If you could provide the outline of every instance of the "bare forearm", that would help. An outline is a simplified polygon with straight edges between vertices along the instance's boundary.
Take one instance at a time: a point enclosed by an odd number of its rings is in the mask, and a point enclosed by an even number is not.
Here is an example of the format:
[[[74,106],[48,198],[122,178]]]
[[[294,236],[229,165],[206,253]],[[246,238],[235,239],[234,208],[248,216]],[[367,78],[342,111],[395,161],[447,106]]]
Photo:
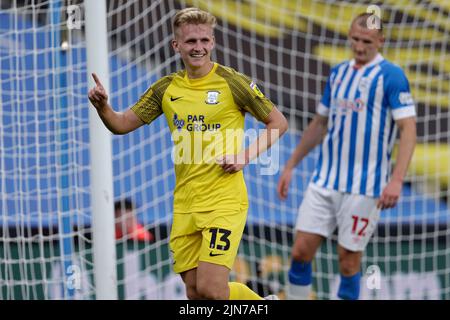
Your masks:
[[[290,158],[286,164],[285,169],[290,170],[296,167],[299,162],[313,149],[322,141],[325,135],[327,130],[326,125],[326,118],[315,117],[305,131],[300,141]]]
[[[99,115],[101,119],[105,125],[112,133],[117,134],[125,134],[135,130],[145,123],[136,115],[132,109],[129,109],[124,112],[115,112],[109,104],[103,108],[97,110]]]
[[[245,151],[245,157],[246,163],[249,163],[260,155],[273,145],[286,131],[288,127],[287,120],[278,110],[274,110],[269,116],[269,120],[266,124],[266,127],[259,136]]]
[[[400,131],[400,137],[398,153],[396,160],[396,164],[390,181],[383,190],[381,195],[377,203],[377,208],[382,210],[392,208],[396,205],[400,196],[404,177],[406,176],[408,167],[413,154],[416,142],[416,125],[415,118],[412,117],[399,120],[396,121]]]
[[[408,167],[412,158],[416,143],[416,126],[415,121],[409,121],[400,128],[400,135],[398,153],[391,180],[396,180],[402,182],[407,173]]]
[[[250,162],[257,157],[275,143],[283,133],[287,130],[288,126],[287,120],[281,112],[275,107],[274,107],[264,122],[266,127],[256,140],[247,149],[243,150],[237,155],[231,154],[225,155],[216,159],[217,164],[222,167],[224,171],[231,174],[241,170]]]
[[[272,146],[284,133],[287,130],[281,130],[278,128],[271,128],[268,126],[252,144],[247,148],[246,153],[246,162],[249,163]]]
[[[130,109],[124,112],[115,112],[109,104],[108,101],[108,96],[104,87],[95,73],[92,74],[96,86],[89,91],[88,96],[89,100],[95,108],[104,125],[114,134],[124,134],[134,130],[143,125],[143,121]]]
[[[122,112],[115,112],[109,104],[100,109],[97,109],[97,112],[105,126],[114,134],[121,134],[128,133],[123,130],[124,119],[123,114]]]

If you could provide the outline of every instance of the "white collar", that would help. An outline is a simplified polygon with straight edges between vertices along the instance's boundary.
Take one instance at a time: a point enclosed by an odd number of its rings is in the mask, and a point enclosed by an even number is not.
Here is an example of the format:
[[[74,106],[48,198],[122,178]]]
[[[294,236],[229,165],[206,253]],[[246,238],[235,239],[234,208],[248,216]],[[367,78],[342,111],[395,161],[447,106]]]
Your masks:
[[[370,67],[379,63],[384,60],[384,58],[380,53],[376,53],[378,54],[368,63],[367,63],[360,67],[363,68],[365,68]],[[356,63],[354,57],[350,62],[350,67],[353,67],[355,64]]]

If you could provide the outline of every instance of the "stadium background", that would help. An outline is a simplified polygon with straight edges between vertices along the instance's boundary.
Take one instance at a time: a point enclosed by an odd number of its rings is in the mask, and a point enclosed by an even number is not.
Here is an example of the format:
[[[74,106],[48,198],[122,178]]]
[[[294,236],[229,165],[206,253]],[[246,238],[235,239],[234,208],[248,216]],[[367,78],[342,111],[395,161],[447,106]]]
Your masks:
[[[84,272],[84,289],[77,293],[80,298],[93,298],[89,182],[89,145],[86,56],[82,30],[72,32],[69,60],[64,68],[54,66],[55,51],[49,50],[49,39],[54,30],[49,27],[49,1],[2,1],[0,15],[1,101],[2,130],[1,134],[2,168],[1,199],[0,285],[2,297],[11,299],[61,298],[58,226],[58,181],[52,170],[58,170],[57,150],[54,143],[58,119],[53,112],[61,89],[55,80],[61,73],[70,72],[70,81],[66,89],[72,114],[69,131],[72,142],[70,155],[74,241]],[[181,67],[180,61],[170,49],[170,18],[177,8],[193,5],[209,10],[218,17],[216,60],[251,76],[289,119],[291,129],[278,144],[280,165],[284,164],[313,114],[328,72],[333,64],[346,58],[346,34],[350,18],[373,2],[290,1],[195,1],[107,1],[112,106],[123,111],[156,79]],[[447,61],[449,46],[449,5],[444,1],[386,1],[381,4],[386,25],[386,57],[406,68],[417,104],[419,143],[399,207],[383,213],[373,244],[369,246],[363,267],[376,263],[388,276],[382,291],[363,291],[363,298],[425,298],[446,299],[450,298],[449,227],[449,115],[450,81]],[[129,135],[113,137],[114,198],[132,197],[138,205],[138,218],[156,237],[155,243],[145,244],[131,241],[118,243],[119,298],[171,298],[184,296],[179,279],[171,273],[167,237],[171,219],[173,178],[170,156],[171,144],[169,132],[162,117],[150,126]],[[250,199],[249,219],[238,261],[232,276],[242,281],[258,281],[282,293],[296,213],[316,158],[316,152],[305,160],[298,169],[288,202],[282,203],[276,198],[275,191],[278,176],[260,176],[261,165],[250,165],[245,172]],[[315,285],[317,298],[332,298],[337,274],[335,243],[331,240],[323,246],[316,262],[319,280]],[[247,127],[259,127],[248,118]],[[83,5],[81,1],[68,1],[67,4]]]

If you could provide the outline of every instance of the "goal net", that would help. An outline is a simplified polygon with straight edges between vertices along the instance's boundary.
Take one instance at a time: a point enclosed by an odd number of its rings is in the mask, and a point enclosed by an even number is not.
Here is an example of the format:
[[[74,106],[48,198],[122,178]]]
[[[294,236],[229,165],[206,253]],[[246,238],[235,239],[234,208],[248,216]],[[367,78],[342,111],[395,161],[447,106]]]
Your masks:
[[[90,140],[88,116],[89,111],[84,10],[84,1],[4,0],[0,7],[0,299],[95,299],[92,239],[92,199],[90,195]],[[250,76],[289,119],[290,129],[274,148],[272,153],[244,170],[250,201],[247,225],[232,274],[233,279],[246,283],[263,296],[273,292],[284,298],[297,213],[319,153],[314,151],[296,168],[287,201],[278,200],[276,188],[280,172],[313,116],[331,66],[350,57],[346,35],[353,16],[367,10],[372,1],[218,0],[132,0],[112,0],[107,2],[110,85],[110,103],[118,112],[128,109],[156,79],[184,67],[171,48],[171,19],[178,9],[195,5],[217,16],[215,60]],[[418,143],[401,198],[396,208],[382,212],[378,227],[363,257],[361,299],[450,299],[450,226],[449,193],[450,171],[449,124],[450,78],[449,59],[450,5],[444,0],[418,1],[389,0],[380,5],[386,39],[382,54],[404,69],[409,79],[418,114]],[[119,299],[182,299],[186,296],[180,277],[173,273],[168,242],[172,218],[174,178],[171,156],[172,142],[165,118],[161,118],[127,135],[113,137],[113,159],[114,201],[132,199],[138,226],[144,227],[140,234],[128,229],[125,216],[116,217],[117,286]],[[335,299],[339,276],[335,236],[323,243],[313,263],[314,278],[312,299]],[[261,124],[249,116],[245,128],[261,128]]]

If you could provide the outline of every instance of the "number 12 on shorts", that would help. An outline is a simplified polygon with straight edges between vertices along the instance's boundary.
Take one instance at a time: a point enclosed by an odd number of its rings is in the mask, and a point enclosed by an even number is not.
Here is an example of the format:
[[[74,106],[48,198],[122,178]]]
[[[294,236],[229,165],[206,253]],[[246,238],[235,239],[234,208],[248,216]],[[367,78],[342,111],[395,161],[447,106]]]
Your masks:
[[[353,234],[357,234],[359,236],[365,236],[365,231],[368,225],[369,221],[369,219],[356,216],[357,215],[352,215],[353,222],[352,231]]]

